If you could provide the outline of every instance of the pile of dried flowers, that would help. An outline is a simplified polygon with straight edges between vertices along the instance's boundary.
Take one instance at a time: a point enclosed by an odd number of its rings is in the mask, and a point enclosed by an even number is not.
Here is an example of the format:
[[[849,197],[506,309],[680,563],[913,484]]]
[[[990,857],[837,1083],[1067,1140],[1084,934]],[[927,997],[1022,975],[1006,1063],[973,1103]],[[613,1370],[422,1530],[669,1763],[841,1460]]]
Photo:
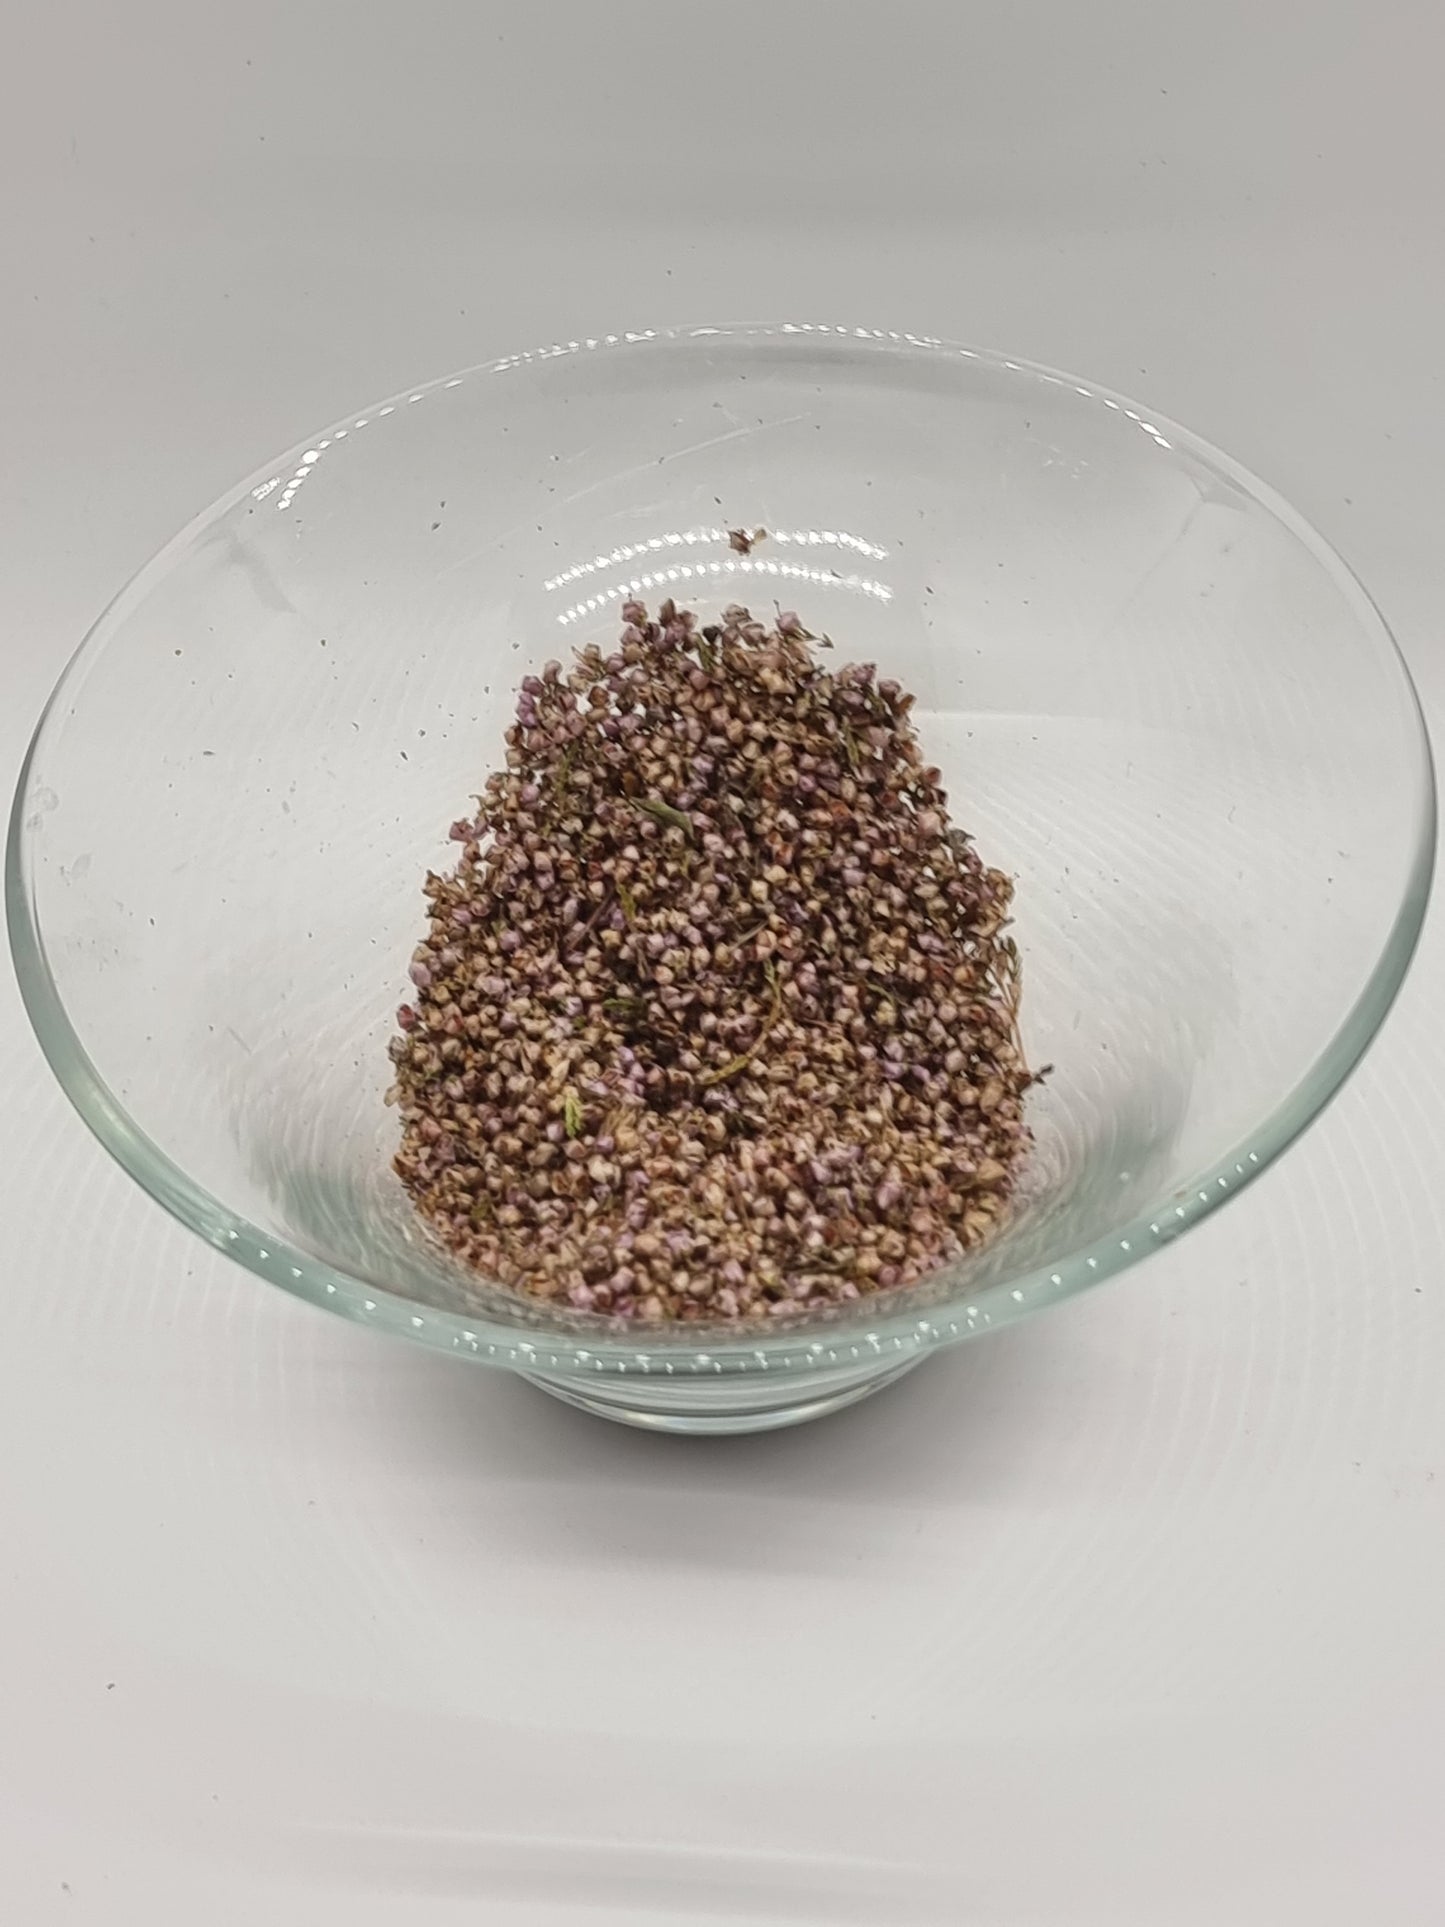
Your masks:
[[[926,766],[909,717],[913,698],[865,663],[825,671],[795,614],[764,623],[734,604],[711,626],[666,601],[655,619],[632,601],[614,652],[588,645],[569,674],[555,661],[524,681],[501,770],[451,835],[463,847],[455,872],[426,878],[431,925],[410,966],[416,1001],[401,1008],[391,1052],[403,1131],[395,1166],[423,1217],[453,1252],[506,1286],[580,1308],[651,1321],[771,1317],[916,1281],[987,1237],[1005,1211],[1029,1140],[1022,1104],[1031,1080],[1018,1039],[1018,955],[1006,927],[1012,887],[949,822],[938,770]]]

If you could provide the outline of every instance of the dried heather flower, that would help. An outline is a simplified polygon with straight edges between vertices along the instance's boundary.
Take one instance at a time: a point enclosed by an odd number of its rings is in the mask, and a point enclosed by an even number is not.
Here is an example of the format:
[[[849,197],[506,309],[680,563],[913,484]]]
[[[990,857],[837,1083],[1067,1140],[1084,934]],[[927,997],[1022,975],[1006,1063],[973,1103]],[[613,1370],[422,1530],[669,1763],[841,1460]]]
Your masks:
[[[395,1165],[423,1218],[459,1256],[512,1288],[575,1307],[644,1321],[777,1317],[914,1282],[988,1236],[1005,1212],[1028,1141],[1022,1101],[1032,1081],[1018,1041],[1018,955],[1006,926],[1012,887],[950,823],[938,772],[924,763],[909,717],[913,698],[867,663],[821,670],[795,612],[766,625],[736,603],[707,625],[669,599],[656,614],[629,600],[614,653],[587,645],[568,674],[555,661],[522,682],[504,766],[451,834],[463,846],[455,871],[426,878],[431,924],[410,965],[415,992],[390,1046],[403,1134]],[[730,535],[744,554],[764,532]]]

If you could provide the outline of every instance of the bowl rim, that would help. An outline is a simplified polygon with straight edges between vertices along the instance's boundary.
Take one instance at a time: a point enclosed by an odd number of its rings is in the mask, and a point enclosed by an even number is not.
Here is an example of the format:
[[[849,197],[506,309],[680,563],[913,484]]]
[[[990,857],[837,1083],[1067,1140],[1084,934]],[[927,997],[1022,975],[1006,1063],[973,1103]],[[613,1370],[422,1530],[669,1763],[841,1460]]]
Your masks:
[[[1178,1237],[1246,1188],[1324,1111],[1362,1057],[1390,1010],[1416,950],[1431,892],[1437,837],[1437,792],[1431,744],[1420,698],[1402,651],[1372,597],[1333,546],[1277,492],[1222,451],[1166,416],[1092,381],[1020,357],[900,331],[790,322],[626,330],[479,362],[356,409],[259,467],[195,516],[130,578],[87,630],[41,711],[19,772],[7,830],[4,895],[10,946],[22,1000],[45,1058],[65,1094],[106,1151],[165,1210],[215,1248],[298,1298],[427,1346],[496,1365],[545,1374],[715,1375],[834,1368],[881,1362],[997,1329],[1116,1275]],[[808,1317],[735,1331],[720,1325],[628,1327],[600,1317],[569,1313],[559,1329],[538,1304],[535,1328],[423,1305],[332,1266],[230,1211],[140,1129],[103,1079],[70,1020],[48,961],[36,906],[28,818],[32,768],[52,722],[94,655],[194,539],[325,436],[478,376],[580,352],[720,338],[816,340],[819,336],[969,360],[1074,390],[1119,410],[1225,477],[1291,532],[1324,571],[1394,667],[1413,720],[1420,808],[1405,890],[1369,974],[1351,1007],[1303,1074],[1242,1141],[1108,1237],[987,1284],[948,1303],[909,1306],[907,1289],[857,1302],[833,1322]]]

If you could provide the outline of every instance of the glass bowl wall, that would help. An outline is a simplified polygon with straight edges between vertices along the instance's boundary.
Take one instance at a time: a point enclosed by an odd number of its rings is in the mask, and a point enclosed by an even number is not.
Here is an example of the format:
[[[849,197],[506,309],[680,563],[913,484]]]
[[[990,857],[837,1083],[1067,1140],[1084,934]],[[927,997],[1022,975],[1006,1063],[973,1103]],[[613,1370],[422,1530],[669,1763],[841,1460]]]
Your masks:
[[[1410,682],[1378,614],[1324,543],[1263,486],[1183,430],[1083,381],[917,337],[800,324],[613,335],[516,355],[396,396],[305,442],[197,519],[119,596],[79,651],[41,723],[16,797],[6,881],[11,937],[27,1005],[57,1076],[101,1139],[148,1191],[215,1245],[291,1292],[417,1340],[519,1370],[616,1415],[688,1429],[782,1422],[856,1395],[932,1348],[1048,1304],[1144,1256],[1240,1189],[1312,1118],[1367,1044],[1405,970],[1423,912],[1435,822],[1429,758]],[[547,658],[611,633],[628,596],[786,606],[918,693],[918,728],[987,860],[1014,873],[1030,1057],[1056,1067],[1033,1105],[1037,1144],[1023,1208],[997,1243],[922,1288],[802,1322],[642,1331],[517,1300],[455,1267],[422,1233],[388,1164],[396,1136],[385,1047],[422,919],[421,877],[455,857],[445,832],[498,759],[517,681]],[[728,546],[737,524],[770,532],[749,556]]]

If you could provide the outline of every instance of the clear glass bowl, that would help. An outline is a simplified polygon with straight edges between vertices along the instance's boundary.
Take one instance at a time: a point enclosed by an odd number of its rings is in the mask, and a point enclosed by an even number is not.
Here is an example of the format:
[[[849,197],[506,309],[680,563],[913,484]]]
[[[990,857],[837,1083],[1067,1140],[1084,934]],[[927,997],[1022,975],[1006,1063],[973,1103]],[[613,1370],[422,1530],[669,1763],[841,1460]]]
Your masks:
[[[1424,913],[1435,829],[1431,763],[1416,698],[1384,623],[1341,562],[1296,514],[1238,466],[1171,423],[1075,378],[907,334],[796,324],[628,333],[517,354],[394,397],[301,444],[204,513],[125,588],[77,652],[38,727],[14,803],[5,882],[11,939],[25,1001],[54,1072],[95,1133],[145,1189],[203,1237],[279,1287],[385,1331],[529,1375],[557,1395],[634,1422],[697,1432],[784,1424],[859,1397],[931,1351],[1049,1305],[1152,1253],[1244,1187],[1319,1111],[1367,1045],[1402,978]],[[919,730],[987,860],[1015,874],[1027,1049],[1054,1070],[1032,1108],[1037,1141],[1022,1208],[997,1242],[923,1286],[770,1328],[637,1329],[516,1299],[455,1266],[422,1232],[389,1165],[396,1138],[386,1046],[423,916],[420,880],[455,857],[446,829],[497,761],[516,683],[548,657],[615,629],[619,602],[631,592],[706,605],[777,598],[918,693]],[[771,531],[750,556],[726,543],[738,523]]]

